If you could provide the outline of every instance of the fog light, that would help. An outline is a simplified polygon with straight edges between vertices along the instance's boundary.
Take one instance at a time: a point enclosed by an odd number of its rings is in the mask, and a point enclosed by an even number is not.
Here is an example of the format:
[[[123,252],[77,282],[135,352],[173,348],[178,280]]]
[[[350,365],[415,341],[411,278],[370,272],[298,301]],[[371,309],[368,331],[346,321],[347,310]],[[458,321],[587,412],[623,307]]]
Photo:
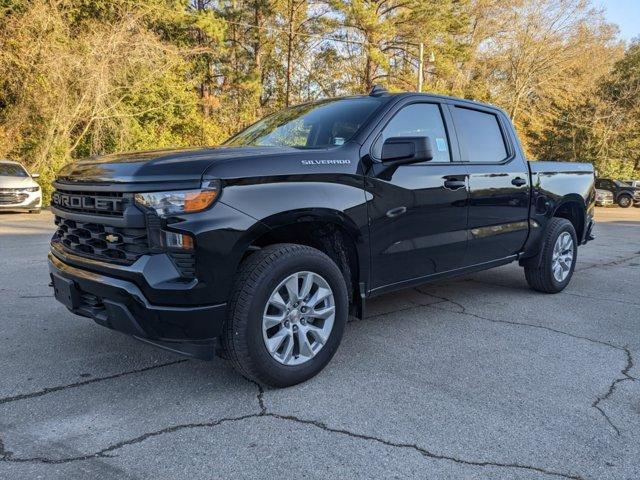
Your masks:
[[[180,249],[187,250],[192,250],[194,246],[194,239],[190,236],[186,234],[179,233],[168,231],[162,231],[162,237],[164,247]]]

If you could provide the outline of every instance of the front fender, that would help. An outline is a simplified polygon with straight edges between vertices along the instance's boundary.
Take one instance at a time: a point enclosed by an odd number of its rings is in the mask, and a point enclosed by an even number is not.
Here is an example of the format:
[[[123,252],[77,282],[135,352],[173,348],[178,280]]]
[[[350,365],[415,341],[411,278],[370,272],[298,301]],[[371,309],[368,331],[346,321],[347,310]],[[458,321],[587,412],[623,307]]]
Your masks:
[[[338,175],[300,175],[279,177],[244,179],[225,186],[222,201],[228,205],[252,217],[262,224],[271,229],[302,222],[323,222],[337,225],[345,229],[354,241],[358,256],[360,272],[368,272],[369,268],[367,200],[368,193],[363,188],[364,178],[358,175],[342,174]]]

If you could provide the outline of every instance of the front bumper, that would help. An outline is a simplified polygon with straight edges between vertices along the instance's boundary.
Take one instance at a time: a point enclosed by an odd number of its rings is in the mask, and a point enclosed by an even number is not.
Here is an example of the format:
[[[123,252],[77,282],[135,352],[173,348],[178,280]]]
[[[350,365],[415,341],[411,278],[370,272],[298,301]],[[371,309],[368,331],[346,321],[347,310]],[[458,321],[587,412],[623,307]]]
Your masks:
[[[93,319],[98,324],[133,336],[138,339],[175,352],[201,359],[211,359],[226,316],[226,304],[195,306],[163,306],[151,304],[138,287],[133,282],[96,273],[75,267],[64,262],[49,252],[49,268],[56,299],[62,303],[73,313]]]
[[[0,190],[0,210],[39,210],[42,206],[42,196],[41,191],[31,192],[22,192],[18,193],[14,192],[11,193]]]

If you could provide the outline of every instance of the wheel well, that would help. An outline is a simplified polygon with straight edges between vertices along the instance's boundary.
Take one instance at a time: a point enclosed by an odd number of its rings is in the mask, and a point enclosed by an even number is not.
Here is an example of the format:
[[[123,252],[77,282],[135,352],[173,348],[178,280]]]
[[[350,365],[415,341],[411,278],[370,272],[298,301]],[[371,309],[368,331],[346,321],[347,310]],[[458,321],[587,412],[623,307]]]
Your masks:
[[[554,213],[553,217],[563,218],[567,219],[573,224],[579,243],[583,237],[584,224],[585,218],[584,207],[579,203],[574,201],[570,201],[562,204],[558,207]]]
[[[279,243],[294,243],[309,246],[320,250],[332,259],[338,266],[342,272],[348,287],[350,303],[358,293],[358,276],[359,270],[358,257],[355,242],[349,233],[342,227],[334,223],[317,221],[305,221],[274,228],[253,242],[245,256],[250,255],[252,250]]]
[[[633,199],[633,195],[629,192],[628,191],[624,191],[619,193],[617,198],[619,199],[621,197],[625,196],[630,198]]]

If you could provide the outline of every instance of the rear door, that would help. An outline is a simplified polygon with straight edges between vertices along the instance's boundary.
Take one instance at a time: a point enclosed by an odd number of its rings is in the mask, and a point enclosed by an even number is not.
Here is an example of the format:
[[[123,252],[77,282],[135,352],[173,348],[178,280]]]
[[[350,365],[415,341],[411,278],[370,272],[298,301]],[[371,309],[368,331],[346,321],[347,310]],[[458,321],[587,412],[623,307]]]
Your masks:
[[[528,165],[522,154],[508,119],[498,110],[477,106],[473,104],[452,102],[449,107],[454,121],[460,147],[462,160],[467,164],[469,179],[469,215],[468,219],[469,243],[464,261],[465,267],[501,259],[520,252],[527,238],[529,226],[530,178]]]
[[[438,101],[416,97],[404,101],[389,112],[362,147],[363,162],[372,164],[366,182],[370,231],[372,290],[383,291],[385,287],[400,286],[427,276],[455,269],[461,265],[467,245],[467,166],[461,162],[447,107]],[[433,161],[392,167],[380,163],[379,158],[385,139],[400,136],[429,136],[434,153]]]

